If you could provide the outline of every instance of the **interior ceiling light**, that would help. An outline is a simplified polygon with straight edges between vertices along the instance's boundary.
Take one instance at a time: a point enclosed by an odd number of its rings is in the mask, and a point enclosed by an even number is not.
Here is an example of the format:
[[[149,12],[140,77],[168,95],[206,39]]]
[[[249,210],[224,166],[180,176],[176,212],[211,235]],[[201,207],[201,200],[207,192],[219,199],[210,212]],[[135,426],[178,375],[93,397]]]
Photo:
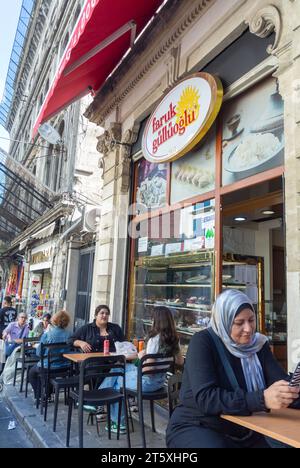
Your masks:
[[[247,220],[247,218],[245,217],[238,217],[234,218],[234,221],[239,222],[243,222]]]
[[[262,213],[264,215],[272,215],[276,213],[272,210],[263,210]]]

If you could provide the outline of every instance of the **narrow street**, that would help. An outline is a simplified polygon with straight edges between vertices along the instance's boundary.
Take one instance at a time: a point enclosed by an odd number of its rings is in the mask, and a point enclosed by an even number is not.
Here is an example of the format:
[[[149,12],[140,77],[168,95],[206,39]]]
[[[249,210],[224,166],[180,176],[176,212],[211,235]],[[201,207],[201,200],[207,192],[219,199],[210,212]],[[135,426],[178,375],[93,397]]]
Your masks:
[[[32,444],[28,438],[25,431],[20,427],[13,415],[9,409],[5,404],[2,399],[0,394],[0,448],[33,448]],[[16,429],[8,430],[9,425],[13,420],[16,425]]]

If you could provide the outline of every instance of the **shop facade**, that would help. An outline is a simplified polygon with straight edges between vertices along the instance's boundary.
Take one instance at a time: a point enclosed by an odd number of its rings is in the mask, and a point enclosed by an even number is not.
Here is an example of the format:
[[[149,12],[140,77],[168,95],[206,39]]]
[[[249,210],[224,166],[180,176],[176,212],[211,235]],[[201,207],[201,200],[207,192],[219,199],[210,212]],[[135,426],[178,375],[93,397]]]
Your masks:
[[[297,47],[299,31],[299,6],[293,2],[233,1],[205,1],[171,2],[165,6],[136,46],[113,75],[114,91],[110,92],[110,82],[98,95],[86,114],[91,121],[105,126],[106,131],[99,141],[103,171],[103,207],[96,246],[92,304],[107,302],[112,307],[114,321],[125,322],[129,338],[143,336],[151,323],[151,308],[155,305],[167,305],[173,311],[182,345],[186,349],[192,334],[207,326],[215,296],[227,287],[245,291],[254,303],[257,313],[259,330],[268,335],[278,358],[291,369],[299,359],[300,322],[299,317],[300,294],[298,242],[298,203],[297,182],[299,120],[298,115],[300,58]],[[224,95],[221,111],[203,140],[176,161],[156,164],[145,159],[142,149],[142,137],[152,112],[180,80],[200,71],[218,76],[223,83]],[[196,98],[189,95],[188,102]]]

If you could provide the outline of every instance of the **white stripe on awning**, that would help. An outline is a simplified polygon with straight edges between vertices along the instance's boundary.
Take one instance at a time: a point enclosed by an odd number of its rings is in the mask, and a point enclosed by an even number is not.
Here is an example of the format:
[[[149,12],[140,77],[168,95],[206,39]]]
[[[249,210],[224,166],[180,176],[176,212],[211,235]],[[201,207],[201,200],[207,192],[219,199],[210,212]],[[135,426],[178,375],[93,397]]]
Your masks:
[[[52,235],[54,231],[56,223],[54,222],[48,226],[42,229],[34,234],[31,235],[31,238],[38,239],[43,239],[48,237]]]
[[[19,247],[19,251],[20,251],[24,250],[27,245],[27,244],[29,240],[29,238],[26,239],[20,243]]]

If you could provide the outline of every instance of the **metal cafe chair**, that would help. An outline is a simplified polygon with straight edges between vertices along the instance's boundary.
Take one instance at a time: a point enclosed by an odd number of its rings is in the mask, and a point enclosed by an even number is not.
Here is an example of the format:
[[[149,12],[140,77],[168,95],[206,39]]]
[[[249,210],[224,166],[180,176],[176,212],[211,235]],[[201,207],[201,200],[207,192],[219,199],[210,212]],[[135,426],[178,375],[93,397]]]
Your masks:
[[[69,406],[68,415],[67,427],[66,446],[69,447],[70,441],[70,435],[73,405],[77,403],[78,411],[79,448],[83,448],[83,405],[96,406],[107,406],[107,416],[108,436],[111,440],[111,429],[110,408],[111,404],[118,403],[119,407],[118,416],[118,425],[117,438],[119,441],[122,404],[125,410],[125,418],[128,448],[131,448],[128,420],[127,404],[126,385],[126,358],[122,355],[117,356],[103,356],[87,358],[80,365],[79,388],[74,390],[70,390]],[[98,379],[101,374],[101,379],[107,377],[122,377],[122,390],[116,390],[112,388],[102,388],[104,389],[95,388],[91,390],[85,390],[85,384],[88,379]]]
[[[50,380],[55,377],[66,377],[71,375],[72,370],[70,362],[63,357],[63,354],[71,351],[73,345],[69,345],[65,342],[60,342],[62,343],[41,344],[41,366],[39,376],[39,383],[37,400],[36,405],[37,409],[41,404],[41,414],[44,414],[44,422],[47,418],[48,400],[50,393],[51,384]]]
[[[182,377],[183,377],[182,373],[177,373],[172,375],[171,375],[168,380],[168,400],[169,412],[169,416],[170,418],[172,414],[179,401],[179,396],[180,390],[182,383]]]
[[[24,378],[26,372],[26,377],[25,381],[26,385],[25,393],[25,397],[27,397],[28,381],[28,374],[31,367],[36,364],[39,360],[35,353],[35,349],[31,346],[35,343],[38,343],[39,340],[36,338],[23,338],[21,346],[21,353],[20,357],[16,358],[13,383],[14,387],[16,383],[17,372],[21,372],[20,392],[24,391],[23,390]],[[18,367],[20,363],[22,367]]]
[[[59,400],[60,391],[64,389],[65,406],[68,402],[69,398],[71,389],[78,389],[80,377],[78,373],[76,367],[70,376],[58,376],[51,378],[50,382],[54,390],[54,407],[53,428],[53,432],[56,432],[57,420]],[[91,378],[87,377],[85,383],[87,385],[92,389],[95,383]],[[91,420],[93,426],[94,418],[95,414],[91,412],[89,415],[87,424]],[[97,428],[98,431],[98,425]]]
[[[150,376],[174,371],[174,357],[167,357],[163,354],[147,354],[142,357],[138,365],[137,386],[137,390],[134,390],[127,388],[127,396],[137,398],[139,418],[143,447],[146,448],[145,428],[144,423],[143,400],[146,400],[150,402],[151,421],[152,425],[152,431],[156,432],[155,426],[154,405],[154,401],[166,399],[168,395],[166,386],[152,392],[144,392],[142,388],[142,382],[143,376]],[[131,413],[129,405],[129,412],[132,428],[134,431]],[[151,363],[146,363],[147,360],[151,360]]]

